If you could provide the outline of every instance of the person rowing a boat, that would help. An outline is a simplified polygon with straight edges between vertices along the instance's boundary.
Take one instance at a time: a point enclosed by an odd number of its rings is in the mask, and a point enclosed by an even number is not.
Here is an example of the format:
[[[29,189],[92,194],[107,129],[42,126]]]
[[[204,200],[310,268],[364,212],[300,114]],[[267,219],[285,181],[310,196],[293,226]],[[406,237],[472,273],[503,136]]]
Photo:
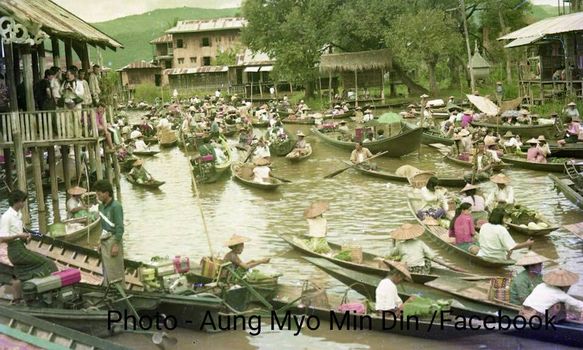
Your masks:
[[[87,215],[87,207],[82,203],[81,196],[87,192],[87,189],[77,186],[70,188],[67,192],[71,197],[67,200],[66,204],[67,212],[67,218],[74,218],[83,217]]]
[[[486,152],[485,145],[483,141],[478,141],[476,149],[472,159],[472,172],[465,173],[464,178],[467,183],[472,183],[478,181],[478,182],[486,180],[492,176],[493,170],[494,162],[492,158],[491,152]]]
[[[516,265],[525,267],[523,268],[525,269],[513,277],[510,286],[510,303],[518,305],[522,305],[525,300],[532,292],[536,286],[542,283],[542,277],[543,263],[549,260],[545,257],[539,255],[532,251],[529,251],[516,262]]]
[[[512,205],[515,203],[514,192],[513,188],[509,185],[510,181],[510,178],[504,174],[497,174],[489,178],[490,180],[497,185],[496,189],[489,193],[486,200],[486,207],[491,210],[499,203],[507,204]]]
[[[240,256],[243,251],[244,247],[244,243],[250,241],[250,239],[246,237],[234,234],[225,244],[230,250],[223,258],[224,261],[232,263],[236,268],[241,269],[246,271],[256,266],[270,262],[270,258],[266,258],[258,260],[251,260],[247,262],[243,262],[240,257]]]
[[[403,302],[398,293],[397,285],[404,281],[412,282],[412,277],[406,265],[400,262],[383,260],[383,263],[390,269],[385,278],[381,280],[375,291],[375,309],[380,315],[384,312],[393,312],[397,316],[399,316],[402,310]]]
[[[143,166],[143,162],[144,163],[142,159],[138,159],[133,163],[133,167],[129,174],[129,176],[137,182],[137,183],[142,184],[147,183],[153,180],[153,177],[146,170]]]
[[[11,282],[13,289],[14,303],[20,302],[21,296],[21,281],[25,281],[37,277],[45,277],[58,270],[54,262],[26,248],[25,242],[31,240],[31,233],[24,233],[24,226],[21,211],[25,205],[27,197],[26,193],[16,189],[11,192],[8,197],[9,209],[0,217],[0,243],[7,243],[7,255],[14,268],[14,274]]]
[[[527,161],[531,162],[540,163],[547,163],[547,161],[544,154],[541,149],[538,148],[539,141],[536,139],[532,138],[526,141],[526,143],[530,145],[530,147],[527,152]]]
[[[308,232],[309,241],[307,244],[312,251],[323,254],[330,252],[331,250],[326,240],[327,230],[327,220],[322,216],[329,208],[328,202],[322,201],[317,201],[312,203],[309,207],[304,210],[304,216],[307,220],[309,229]]]
[[[259,158],[254,161],[254,165],[253,172],[254,176],[253,181],[257,183],[271,183],[270,174],[271,170],[269,166],[271,161],[265,158]]]
[[[298,139],[295,144],[293,150],[285,157],[289,158],[294,158],[302,156],[309,153],[309,149],[310,145],[305,141],[305,136],[302,131],[299,131],[296,136],[298,137]]]
[[[258,141],[257,145],[254,151],[254,160],[265,158],[269,160],[270,158],[270,149],[266,141],[262,136]]]
[[[579,274],[567,270],[560,267],[543,275],[542,279],[543,283],[538,284],[524,301],[519,314],[528,319],[534,316],[540,316],[543,320],[551,318],[557,321],[560,321],[566,318],[566,305],[582,314],[583,310],[583,301],[576,299],[568,294],[569,288],[579,280]]]
[[[505,212],[504,208],[498,207],[493,209],[488,219],[488,223],[482,225],[479,232],[479,249],[477,256],[485,258],[489,258],[503,260],[509,260],[513,251],[519,249],[531,246],[535,242],[531,239],[521,243],[516,243],[504,226],[504,220]]]
[[[406,264],[409,272],[423,274],[429,274],[431,269],[431,260],[436,260],[436,253],[427,246],[422,240],[418,239],[424,232],[424,228],[420,225],[406,223],[391,232],[391,237],[393,240],[398,241],[390,251],[388,255],[398,257],[399,262]],[[429,218],[434,223],[436,219]]]
[[[352,152],[350,157],[350,161],[354,164],[360,164],[364,166],[364,162],[369,158],[373,156],[369,149],[364,147],[362,142],[358,142],[356,143],[355,144],[355,148]]]

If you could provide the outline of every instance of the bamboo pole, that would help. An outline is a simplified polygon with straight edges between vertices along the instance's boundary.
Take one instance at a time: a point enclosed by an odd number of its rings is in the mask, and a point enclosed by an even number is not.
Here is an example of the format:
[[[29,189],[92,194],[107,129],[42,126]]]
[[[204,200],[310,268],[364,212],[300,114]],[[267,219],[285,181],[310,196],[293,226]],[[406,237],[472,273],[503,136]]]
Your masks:
[[[23,144],[22,136],[19,125],[19,116],[18,112],[12,112],[11,117],[12,125],[14,126],[13,133],[13,141],[15,153],[16,165],[17,176],[18,184],[18,189],[26,193],[27,191],[26,170],[24,152],[25,150]],[[22,210],[23,221],[26,225],[30,224],[30,216],[28,206],[28,200],[27,203]]]
[[[68,145],[63,145],[61,148],[61,159],[63,171],[63,178],[65,186],[65,190],[67,191],[70,187],[70,183],[69,164],[69,153],[70,149]]]
[[[32,157],[33,175],[35,187],[37,207],[39,220],[38,219],[39,228],[40,232],[47,232],[46,211],[46,207],[44,199],[43,187],[42,180],[42,166],[41,153],[37,147],[32,148]]]
[[[60,66],[60,48],[59,41],[56,37],[52,36],[51,39],[51,45],[53,61],[53,64],[56,68]]]
[[[209,248],[210,256],[212,257],[214,256],[214,252],[212,246],[212,242],[208,231],[208,227],[206,222],[202,205],[195,178],[194,174],[195,173],[191,171],[191,179],[195,193],[195,194],[197,201],[197,205],[199,209],[200,213],[207,242]]]
[[[8,90],[9,103],[11,112],[18,112],[17,97],[15,74],[13,69],[14,65],[13,45],[2,42],[5,54],[6,76],[6,82]],[[4,167],[7,183],[10,187],[10,190],[12,190],[13,181],[11,149],[7,147],[4,151],[5,162]]]
[[[355,77],[355,107],[358,107],[358,83],[357,74],[357,70],[354,71]]]
[[[329,91],[329,102],[331,108],[332,106],[332,100],[333,102],[332,93],[332,75],[330,70],[329,75],[329,85],[328,83]]]
[[[384,78],[385,74],[384,67],[381,71],[381,99],[383,104],[385,101],[385,83]]]
[[[61,220],[60,215],[59,204],[58,189],[58,185],[56,171],[56,161],[54,145],[48,148],[48,158],[49,172],[51,192],[51,197],[53,209],[53,223],[60,222]]]
[[[33,79],[32,56],[30,50],[26,49],[28,50],[23,50],[22,55],[24,87],[25,87],[26,107],[27,112],[35,112],[35,106],[33,86]]]

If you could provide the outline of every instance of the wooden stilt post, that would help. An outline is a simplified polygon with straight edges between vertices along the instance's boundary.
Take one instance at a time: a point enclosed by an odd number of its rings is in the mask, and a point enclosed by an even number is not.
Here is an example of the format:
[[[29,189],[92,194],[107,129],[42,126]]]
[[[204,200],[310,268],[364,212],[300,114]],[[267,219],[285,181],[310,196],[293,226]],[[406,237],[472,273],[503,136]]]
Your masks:
[[[44,42],[39,43],[37,46],[38,65],[40,74],[40,79],[44,79],[44,72],[46,68],[45,63],[45,51]]]
[[[89,159],[89,167],[88,172],[91,173],[91,172],[96,170],[95,154],[95,150],[94,145],[88,143],[87,148]]]
[[[76,174],[77,184],[79,184],[83,175],[82,168],[81,156],[82,156],[81,150],[81,146],[80,145],[76,145],[74,146],[75,164],[75,168]]]
[[[27,191],[26,171],[24,153],[24,149],[22,137],[20,129],[18,126],[19,124],[19,117],[18,112],[12,112],[11,117],[11,121],[14,126],[17,126],[13,130],[13,141],[15,153],[16,163],[16,167],[18,183],[18,189],[26,193]],[[22,210],[23,217],[23,221],[26,225],[30,224],[30,216],[28,206],[28,200],[27,203]]]
[[[39,76],[43,73],[40,72],[39,65],[39,60],[38,53],[36,49],[31,50],[32,69],[33,81],[35,84],[41,79],[43,79]]]
[[[50,179],[51,195],[53,210],[53,223],[59,222],[61,221],[60,214],[59,204],[58,189],[58,185],[56,171],[56,161],[54,145],[48,148],[48,155],[49,175]]]
[[[60,67],[60,49],[59,40],[55,37],[51,37],[51,42],[53,61],[53,65],[56,67]]]
[[[47,224],[46,217],[47,219],[46,206],[44,201],[44,197],[42,181],[42,164],[41,153],[38,147],[34,147],[32,150],[32,157],[33,175],[35,187],[37,207],[39,219],[38,223],[39,225],[40,232],[47,232]]]
[[[385,74],[384,67],[381,71],[381,98],[383,105],[385,101],[385,83],[384,78]]]
[[[73,65],[72,45],[71,39],[66,39],[65,42],[65,49],[66,69]]]
[[[333,92],[332,87],[332,75],[330,70],[328,77],[329,79],[328,89],[329,87],[329,101],[330,107],[332,107],[333,95],[332,97]]]
[[[29,112],[35,112],[35,106],[33,86],[33,74],[32,59],[32,55],[28,47],[26,50],[22,50],[23,72],[24,83],[26,100],[26,110]]]
[[[63,170],[63,178],[65,185],[65,190],[67,190],[70,188],[70,184],[69,163],[69,157],[70,147],[67,145],[63,145],[61,148],[61,158]]]
[[[6,75],[6,82],[8,90],[8,94],[10,107],[10,111],[14,112],[18,112],[17,96],[15,74],[13,69],[14,65],[13,45],[4,43],[3,46],[5,55]],[[4,167],[7,182],[11,190],[13,189],[12,182],[13,182],[12,169],[12,159],[11,154],[12,152],[10,148],[6,148],[4,151],[5,162]],[[6,124],[4,127],[8,127]]]
[[[357,72],[355,69],[354,73],[355,89],[355,106],[358,107],[358,83],[357,76]]]

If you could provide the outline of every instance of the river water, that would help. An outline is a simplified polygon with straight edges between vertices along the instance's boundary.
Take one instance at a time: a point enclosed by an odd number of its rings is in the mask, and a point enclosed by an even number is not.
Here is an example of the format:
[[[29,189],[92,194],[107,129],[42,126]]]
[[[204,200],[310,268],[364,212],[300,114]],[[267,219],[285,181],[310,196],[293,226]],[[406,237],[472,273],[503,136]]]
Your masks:
[[[316,279],[333,293],[344,293],[346,287],[306,261],[277,235],[282,234],[303,234],[308,228],[302,212],[313,200],[328,200],[331,208],[325,215],[328,220],[330,242],[358,242],[365,250],[385,255],[389,245],[388,232],[404,223],[414,221],[405,199],[411,189],[408,184],[390,182],[364,176],[351,169],[331,179],[323,180],[324,176],[344,166],[340,161],[348,159],[350,153],[323,143],[309,131],[309,126],[287,126],[290,132],[304,131],[314,150],[313,157],[303,162],[291,165],[283,158],[274,157],[273,174],[293,181],[274,192],[267,193],[245,187],[227,177],[215,184],[199,185],[200,200],[194,195],[188,158],[177,148],[163,151],[155,157],[145,159],[145,167],[155,178],[167,182],[157,192],[135,187],[123,180],[121,185],[126,226],[125,243],[126,257],[147,262],[153,256],[189,256],[196,262],[211,253],[201,214],[202,207],[213,254],[223,256],[228,250],[222,244],[234,233],[252,238],[242,255],[243,260],[270,257],[271,263],[260,268],[265,271],[283,273],[280,282],[297,284],[306,279]],[[325,325],[316,331],[307,331],[298,336],[286,331],[268,331],[254,337],[242,331],[213,334],[178,331],[180,349],[200,348],[279,349],[390,349],[405,348],[418,349],[428,347],[435,349],[514,349],[532,347],[550,348],[551,344],[496,334],[442,342],[364,331],[329,331]],[[553,189],[552,181],[542,172],[514,169],[508,171],[519,202],[542,212],[551,222],[562,225],[583,221],[583,212]],[[559,229],[546,238],[535,238],[533,250],[552,259],[573,271],[583,274],[583,241],[563,229]],[[408,164],[426,170],[436,170],[439,174],[462,175],[465,169],[443,162],[440,152],[422,145],[420,152],[397,159],[382,158],[375,160],[379,167],[389,170]],[[147,349],[152,346],[144,337],[123,335],[114,339],[125,344]],[[583,279],[570,292],[583,296]],[[492,189],[493,184],[482,184],[484,190]],[[529,237],[514,236],[518,242]]]

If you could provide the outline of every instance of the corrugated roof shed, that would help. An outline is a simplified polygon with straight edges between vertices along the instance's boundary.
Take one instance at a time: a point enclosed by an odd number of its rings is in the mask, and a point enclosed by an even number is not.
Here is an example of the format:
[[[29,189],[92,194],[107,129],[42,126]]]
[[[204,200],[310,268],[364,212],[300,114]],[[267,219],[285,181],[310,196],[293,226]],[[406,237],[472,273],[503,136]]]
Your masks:
[[[41,29],[49,35],[64,38],[70,38],[98,45],[105,46],[114,49],[123,47],[122,44],[53,2],[49,0],[0,0],[0,14],[7,15],[15,19],[19,23],[28,27],[32,27],[37,23],[41,25]]]
[[[151,41],[150,40],[150,44],[156,44],[171,43],[172,41],[172,35],[170,34],[165,34],[161,36]]]
[[[380,50],[365,51],[355,52],[339,53],[322,55],[320,58],[320,72],[326,72],[351,71],[359,71],[377,69],[390,69],[392,66],[392,57],[389,49],[382,49]]]
[[[237,56],[236,65],[238,66],[261,65],[267,65],[272,64],[276,61],[270,58],[266,53],[260,52],[254,52],[247,48],[243,54]]]
[[[239,17],[226,17],[228,18],[223,18],[203,20],[193,20],[179,21],[176,26],[165,32],[170,34],[181,33],[202,32],[235,29],[242,29],[247,23],[246,19]]]
[[[119,71],[123,71],[131,69],[159,69],[161,68],[151,63],[144,60],[140,60],[142,61],[135,61],[129,64],[118,70]]]
[[[544,37],[545,35],[549,35],[577,31],[583,31],[583,12],[578,12],[576,13],[544,19],[518,30],[501,37],[497,40],[510,40],[534,37]]]
[[[180,68],[168,69],[164,70],[164,74],[169,75],[195,74],[208,73],[220,73],[228,71],[228,66],[200,66],[202,67],[190,68]]]

